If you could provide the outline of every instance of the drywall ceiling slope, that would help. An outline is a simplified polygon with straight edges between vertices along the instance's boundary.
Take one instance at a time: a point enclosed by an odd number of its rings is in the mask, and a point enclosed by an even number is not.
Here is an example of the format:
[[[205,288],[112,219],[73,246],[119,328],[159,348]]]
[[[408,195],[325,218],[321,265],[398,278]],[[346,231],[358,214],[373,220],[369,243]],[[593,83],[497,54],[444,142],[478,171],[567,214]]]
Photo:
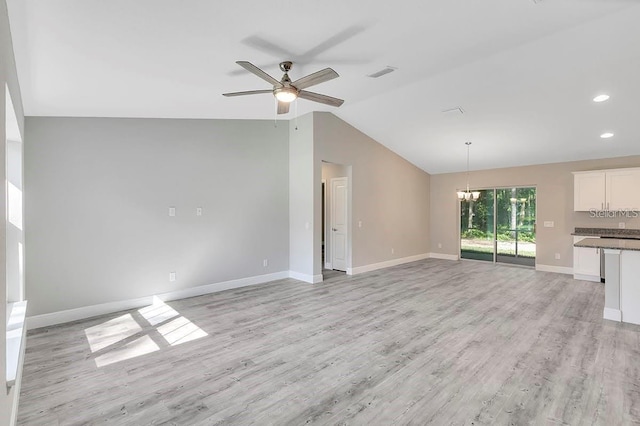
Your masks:
[[[18,69],[27,116],[66,116],[273,119],[275,103],[270,95],[232,99],[221,97],[222,92],[267,88],[267,84],[233,64],[237,60],[249,60],[279,78],[278,62],[287,58],[297,62],[291,74],[293,79],[331,65],[342,76],[313,89],[347,100],[339,110],[300,100],[286,119],[312,111],[331,111],[430,173],[464,170],[464,140],[473,140],[472,168],[485,168],[634,154],[640,129],[634,114],[637,109],[639,59],[633,41],[640,39],[640,6],[632,0],[558,0],[535,3],[528,0],[492,0],[404,1],[401,8],[391,1],[336,1],[288,0],[231,2],[148,0],[133,1],[63,0],[52,2],[8,0]],[[607,104],[595,106],[589,100],[603,89],[613,96]],[[399,70],[375,80],[366,76],[391,64]],[[461,116],[440,114],[441,110],[460,105],[466,112]],[[604,143],[597,135],[611,128],[617,137]]]

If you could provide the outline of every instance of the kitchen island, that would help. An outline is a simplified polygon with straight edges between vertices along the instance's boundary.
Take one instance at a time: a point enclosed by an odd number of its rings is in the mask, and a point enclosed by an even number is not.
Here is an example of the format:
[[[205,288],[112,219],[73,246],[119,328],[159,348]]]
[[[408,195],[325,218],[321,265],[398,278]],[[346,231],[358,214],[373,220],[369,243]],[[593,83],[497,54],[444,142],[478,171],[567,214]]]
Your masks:
[[[575,247],[581,247],[596,248],[604,250],[605,258],[605,305],[603,315],[605,319],[635,324],[640,324],[640,240],[634,239],[606,238],[586,238],[574,244]]]

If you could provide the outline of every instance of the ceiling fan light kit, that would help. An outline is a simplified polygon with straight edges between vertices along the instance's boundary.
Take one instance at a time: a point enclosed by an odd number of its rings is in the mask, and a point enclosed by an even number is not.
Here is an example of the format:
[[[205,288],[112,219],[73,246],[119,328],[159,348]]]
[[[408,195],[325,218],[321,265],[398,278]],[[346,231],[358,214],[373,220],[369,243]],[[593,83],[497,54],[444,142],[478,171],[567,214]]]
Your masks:
[[[298,92],[295,88],[288,86],[290,87],[285,87],[277,88],[273,90],[274,95],[279,102],[289,103],[293,101],[298,98]]]
[[[272,93],[278,102],[277,109],[277,114],[284,114],[289,112],[290,103],[299,98],[337,107],[341,106],[344,102],[344,100],[325,95],[307,91],[303,89],[340,77],[333,69],[327,68],[301,78],[292,82],[288,75],[288,73],[294,64],[290,61],[285,61],[280,63],[280,69],[285,73],[280,81],[277,80],[259,68],[247,61],[237,61],[236,63],[255,75],[273,85],[272,89],[225,93],[223,96],[230,97],[268,93]]]

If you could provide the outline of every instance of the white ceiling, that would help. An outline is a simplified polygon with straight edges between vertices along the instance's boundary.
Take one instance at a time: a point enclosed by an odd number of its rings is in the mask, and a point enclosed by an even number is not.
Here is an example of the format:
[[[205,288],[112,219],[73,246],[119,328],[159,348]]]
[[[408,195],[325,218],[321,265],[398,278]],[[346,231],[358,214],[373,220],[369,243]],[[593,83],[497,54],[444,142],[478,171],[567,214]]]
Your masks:
[[[330,111],[432,174],[466,169],[466,141],[471,139],[471,169],[477,169],[640,154],[640,126],[638,103],[640,99],[640,6],[636,0],[509,0],[406,0],[401,2],[370,0],[175,1],[163,0],[8,0],[16,59],[26,115],[61,116],[274,119],[274,101],[270,95],[224,98],[222,92],[270,88],[267,83],[237,66],[235,60],[248,60],[280,79],[277,63],[288,58],[296,62],[291,73],[292,80],[330,65],[342,77],[310,89],[347,100],[339,110],[302,100],[298,101],[298,115],[314,110]],[[399,70],[375,80],[366,76],[389,65]],[[611,94],[611,100],[600,105],[590,100],[602,91]],[[465,110],[464,115],[442,114],[441,110],[459,106]],[[613,131],[616,137],[605,141],[598,136],[607,129]]]

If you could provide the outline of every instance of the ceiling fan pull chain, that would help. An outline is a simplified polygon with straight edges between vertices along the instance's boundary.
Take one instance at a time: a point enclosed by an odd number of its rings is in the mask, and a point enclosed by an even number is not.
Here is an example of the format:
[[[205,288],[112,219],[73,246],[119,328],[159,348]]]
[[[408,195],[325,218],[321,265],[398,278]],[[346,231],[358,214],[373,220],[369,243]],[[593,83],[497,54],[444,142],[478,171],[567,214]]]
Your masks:
[[[297,103],[297,99],[293,102],[295,102],[295,129],[297,132],[298,128],[298,112]]]
[[[277,116],[278,104],[278,100],[274,97],[275,104],[274,113],[274,128],[277,128]]]

